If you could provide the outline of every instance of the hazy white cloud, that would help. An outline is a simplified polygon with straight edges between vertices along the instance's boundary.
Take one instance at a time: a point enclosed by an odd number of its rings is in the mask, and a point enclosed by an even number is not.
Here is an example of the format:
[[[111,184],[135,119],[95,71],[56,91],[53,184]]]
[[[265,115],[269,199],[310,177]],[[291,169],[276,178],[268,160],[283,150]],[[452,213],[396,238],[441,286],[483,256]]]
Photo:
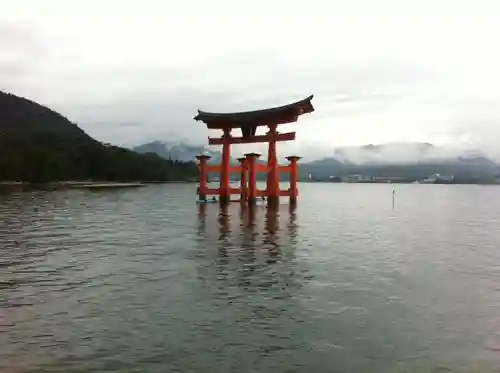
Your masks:
[[[283,104],[314,94],[315,112],[284,128],[298,130],[298,141],[284,146],[283,152],[295,152],[314,157],[327,153],[335,146],[402,141],[424,141],[442,143],[460,143],[481,148],[497,157],[496,139],[500,133],[500,111],[495,107],[500,98],[500,54],[495,47],[500,30],[500,2],[495,0],[467,2],[436,0],[403,1],[399,0],[362,1],[310,0],[306,2],[258,0],[246,3],[225,0],[143,1],[75,1],[26,0],[15,2],[4,2],[0,16],[0,87],[50,106],[72,119],[92,135],[104,141],[130,145],[150,140],[188,139],[203,144],[208,134],[202,123],[192,121],[198,108],[211,111],[237,111]]]

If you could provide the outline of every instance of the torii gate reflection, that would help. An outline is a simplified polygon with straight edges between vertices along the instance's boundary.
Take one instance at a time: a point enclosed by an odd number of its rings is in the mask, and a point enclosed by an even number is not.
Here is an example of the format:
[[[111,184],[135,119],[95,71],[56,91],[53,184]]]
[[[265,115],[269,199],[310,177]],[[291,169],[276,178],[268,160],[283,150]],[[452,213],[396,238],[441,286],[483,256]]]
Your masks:
[[[274,240],[280,230],[280,205],[274,206],[252,205],[245,205],[239,205],[239,213],[240,227],[244,228],[247,232],[254,232],[258,222],[257,215],[264,213],[264,231]],[[216,205],[198,204],[198,231],[200,233],[206,230],[207,216],[207,210],[210,209],[218,208],[219,212],[217,219],[219,223],[219,240],[224,240],[231,232],[232,216],[229,205],[216,206]],[[297,216],[295,203],[288,204],[288,215],[287,230],[289,237],[295,239],[297,235],[297,226],[296,222]]]
[[[245,204],[228,204],[224,207],[217,204],[199,205],[198,222],[198,244],[193,254],[190,248],[191,267],[195,270],[197,283],[193,286],[203,291],[200,296],[200,312],[211,311],[217,321],[217,337],[223,335],[234,341],[242,341],[241,337],[234,333],[234,324],[243,328],[255,326],[257,333],[264,331],[272,325],[281,330],[281,335],[290,335],[288,320],[300,320],[306,315],[302,310],[302,298],[307,284],[313,277],[310,273],[309,260],[302,255],[298,255],[299,247],[297,238],[300,228],[297,223],[297,214],[293,208],[282,204],[280,209],[266,208],[264,204],[252,206]],[[218,342],[223,346],[229,339]],[[250,333],[248,338],[253,338],[254,334]]]
[[[295,203],[287,205],[268,206],[260,205],[234,204],[209,205],[205,204],[198,205],[198,233],[203,246],[212,245],[218,246],[220,264],[227,264],[227,259],[230,251],[241,256],[247,256],[257,249],[267,250],[266,261],[269,265],[275,263],[282,257],[282,247],[288,247],[296,245],[297,241],[298,226],[296,222],[297,216]],[[214,209],[219,209],[217,219],[214,216]],[[282,229],[281,225],[286,218],[286,229]]]

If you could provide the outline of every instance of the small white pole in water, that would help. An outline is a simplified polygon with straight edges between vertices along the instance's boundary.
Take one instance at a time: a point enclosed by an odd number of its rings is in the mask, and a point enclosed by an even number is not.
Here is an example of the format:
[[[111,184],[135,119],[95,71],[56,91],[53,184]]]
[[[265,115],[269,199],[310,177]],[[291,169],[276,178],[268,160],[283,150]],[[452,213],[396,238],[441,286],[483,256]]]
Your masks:
[[[394,210],[395,206],[395,188],[393,188],[392,191],[392,207]]]

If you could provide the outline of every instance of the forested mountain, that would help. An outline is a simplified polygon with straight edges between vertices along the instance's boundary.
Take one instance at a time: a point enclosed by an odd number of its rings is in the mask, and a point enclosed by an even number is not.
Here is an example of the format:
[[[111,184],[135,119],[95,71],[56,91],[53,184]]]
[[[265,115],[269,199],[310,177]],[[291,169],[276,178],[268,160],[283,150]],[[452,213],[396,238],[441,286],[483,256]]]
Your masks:
[[[192,162],[179,162],[166,160],[153,153],[139,154],[131,150],[115,146],[103,144],[89,136],[75,124],[56,112],[35,102],[8,93],[0,92],[0,180],[38,182],[70,180],[123,181],[162,181],[188,179],[197,175],[196,165]]]

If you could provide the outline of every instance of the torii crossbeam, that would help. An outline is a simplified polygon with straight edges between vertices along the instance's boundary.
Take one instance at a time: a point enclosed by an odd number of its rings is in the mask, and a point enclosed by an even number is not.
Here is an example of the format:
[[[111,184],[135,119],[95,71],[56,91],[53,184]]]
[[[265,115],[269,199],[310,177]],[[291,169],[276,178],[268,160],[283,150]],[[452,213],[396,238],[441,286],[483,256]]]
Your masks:
[[[276,141],[294,141],[296,132],[280,133],[277,130],[278,125],[297,121],[300,115],[313,112],[314,108],[311,102],[313,94],[305,99],[283,106],[253,111],[230,113],[212,113],[198,110],[198,114],[194,119],[205,123],[208,129],[222,130],[222,136],[218,138],[208,137],[209,145],[222,145],[222,164],[216,166],[208,165],[209,156],[201,155],[197,157],[199,161],[200,179],[198,193],[200,200],[205,200],[208,195],[219,195],[220,204],[229,202],[231,194],[239,194],[241,202],[255,203],[257,197],[267,197],[268,203],[279,203],[279,196],[289,196],[291,201],[295,203],[298,196],[297,181],[297,163],[300,157],[294,156],[287,157],[290,163],[288,166],[279,166],[276,151]],[[268,150],[267,165],[256,164],[257,159],[261,155],[254,153],[250,153],[239,159],[241,165],[231,167],[231,144],[265,143],[269,143]],[[209,172],[220,172],[220,185],[218,189],[209,189],[206,180]],[[280,190],[279,183],[279,172],[290,172],[290,188],[286,190]],[[267,184],[265,190],[258,190],[256,184],[256,172],[267,172]],[[231,188],[229,182],[229,176],[231,172],[237,172],[241,174],[241,183],[240,188]],[[265,135],[256,135],[256,129],[260,126],[267,126],[269,130]],[[232,129],[241,129],[242,137],[231,137]]]

